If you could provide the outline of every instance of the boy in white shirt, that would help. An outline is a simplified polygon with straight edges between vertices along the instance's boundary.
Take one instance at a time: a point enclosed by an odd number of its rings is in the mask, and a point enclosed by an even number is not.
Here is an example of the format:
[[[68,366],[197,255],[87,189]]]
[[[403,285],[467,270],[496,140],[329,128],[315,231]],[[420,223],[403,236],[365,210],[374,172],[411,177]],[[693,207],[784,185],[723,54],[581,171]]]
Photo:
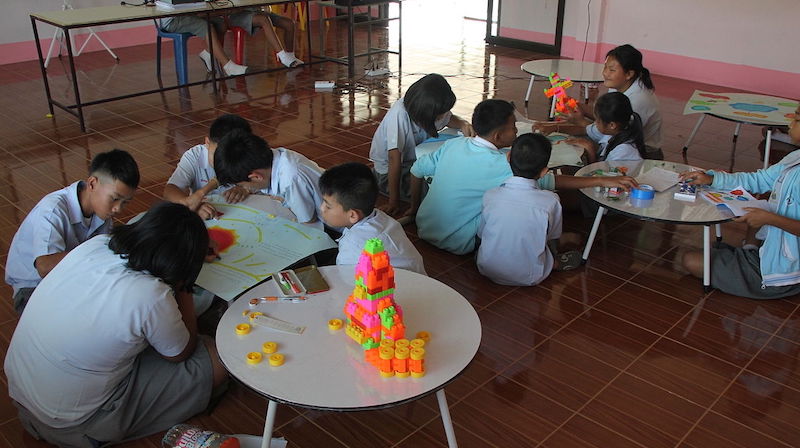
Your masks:
[[[478,234],[480,241],[477,256],[477,265],[480,272],[498,284],[528,286],[538,284],[548,276],[554,267],[564,270],[577,267],[581,255],[577,252],[567,252],[555,262],[552,250],[562,231],[562,209],[558,197],[554,192],[541,189],[537,181],[548,173],[547,165],[552,149],[549,140],[544,135],[527,133],[520,136],[514,142],[508,156],[513,176],[499,186],[485,192]]]
[[[33,208],[23,221],[13,239],[9,250],[4,279],[14,289],[13,302],[15,310],[21,314],[36,286],[70,251],[85,241],[97,235],[109,233],[112,225],[112,218],[121,212],[132,198],[140,180],[138,166],[130,154],[122,150],[114,150],[96,155],[91,163],[88,178],[47,195]]]
[[[318,165],[301,154],[285,148],[271,149],[264,139],[244,131],[234,130],[224,137],[219,143],[214,155],[214,165],[220,186],[236,184],[250,192],[270,195],[282,199],[284,205],[292,211],[300,223],[314,223],[318,221],[317,211],[322,201],[321,196],[318,191],[318,180],[323,171]]]
[[[351,162],[336,166],[326,171],[319,179],[320,191],[322,195],[321,216],[325,223],[332,227],[344,227],[342,236],[339,240],[339,251],[336,261],[336,265],[353,265],[357,263],[366,241],[373,238],[381,239],[394,267],[409,270],[425,275],[423,259],[409,239],[401,225],[393,218],[375,207],[378,190],[377,182],[369,167],[360,163]]]
[[[204,200],[206,195],[213,193],[222,193],[227,202],[234,203],[244,200],[250,193],[242,187],[234,187],[223,191],[217,181],[213,163],[214,153],[220,140],[232,130],[237,129],[250,133],[252,129],[246,119],[234,114],[226,114],[217,118],[210,127],[204,143],[191,148],[183,154],[175,170],[165,186],[163,196],[165,200],[182,204],[196,212],[205,220],[216,217],[216,209]]]

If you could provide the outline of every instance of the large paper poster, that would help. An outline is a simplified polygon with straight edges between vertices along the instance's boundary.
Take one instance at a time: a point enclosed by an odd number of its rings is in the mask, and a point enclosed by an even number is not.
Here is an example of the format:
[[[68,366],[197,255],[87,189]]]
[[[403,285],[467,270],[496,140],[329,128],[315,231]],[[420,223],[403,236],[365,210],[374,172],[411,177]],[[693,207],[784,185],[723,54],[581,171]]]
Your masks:
[[[211,199],[210,203],[221,213],[219,218],[206,221],[210,237],[217,242],[221,259],[205,264],[196,282],[200,286],[226,300],[230,300],[265,279],[271,274],[319,251],[335,247],[336,243],[321,230],[291,221],[283,217],[240,204],[229,204]]]
[[[770,125],[788,125],[791,120],[798,105],[798,101],[769,96],[745,93],[715,93],[696,90],[685,106],[684,114],[701,113],[706,113],[724,117],[743,122]]]

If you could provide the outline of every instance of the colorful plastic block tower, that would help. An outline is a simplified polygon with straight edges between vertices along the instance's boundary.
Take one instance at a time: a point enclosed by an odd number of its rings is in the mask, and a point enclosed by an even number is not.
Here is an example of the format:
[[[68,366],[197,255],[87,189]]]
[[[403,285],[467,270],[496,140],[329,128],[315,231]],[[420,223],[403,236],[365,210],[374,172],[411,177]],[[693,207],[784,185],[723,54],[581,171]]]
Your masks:
[[[556,97],[555,107],[556,113],[564,115],[578,111],[578,105],[576,100],[568,96],[566,92],[566,89],[572,86],[573,82],[571,80],[567,79],[562,80],[557,73],[550,73],[549,80],[551,87],[543,91],[548,98]]]
[[[355,269],[355,285],[343,308],[347,319],[344,332],[365,349],[365,360],[375,366],[383,377],[397,376],[402,377],[414,376],[419,377],[424,375],[424,342],[413,349],[405,336],[402,308],[394,302],[395,279],[393,267],[380,239],[375,238],[367,241]]]

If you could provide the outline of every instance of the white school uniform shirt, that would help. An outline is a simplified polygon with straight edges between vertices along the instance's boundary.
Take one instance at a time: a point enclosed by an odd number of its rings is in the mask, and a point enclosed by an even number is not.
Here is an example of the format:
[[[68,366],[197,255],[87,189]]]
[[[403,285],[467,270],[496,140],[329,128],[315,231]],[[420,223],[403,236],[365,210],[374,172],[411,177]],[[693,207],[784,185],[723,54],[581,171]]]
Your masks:
[[[56,429],[80,424],[93,415],[112,395],[132,370],[137,355],[150,346],[163,356],[172,357],[182,353],[191,336],[184,324],[171,288],[159,279],[145,272],[134,271],[126,268],[127,260],[113,253],[108,246],[110,235],[102,235],[91,239],[69,253],[42,281],[33,293],[17,325],[6,356],[4,367],[8,379],[9,395],[43,423]]]
[[[78,198],[79,189],[84,187],[84,181],[77,181],[69,186],[46,195],[31,211],[22,222],[11,243],[6,265],[5,280],[13,288],[15,293],[21,288],[34,288],[42,280],[34,265],[37,257],[71,250],[93,236],[110,232],[112,219],[104,220],[93,214],[90,219],[84,218]]]
[[[286,148],[280,147],[273,149],[273,160],[270,187],[260,190],[261,193],[280,197],[284,200],[283,205],[289,208],[295,215],[300,223],[318,220],[317,212],[322,202],[322,197],[319,191],[318,181],[323,171],[317,164],[301,154]]]
[[[477,256],[477,265],[480,272],[496,283],[507,285],[534,285],[545,279],[550,273],[554,264],[553,256],[547,246],[547,242],[560,237],[562,230],[562,209],[557,195],[551,191],[541,190],[536,180],[514,176],[508,179],[501,185],[486,192],[483,199],[483,206],[478,233],[481,240]]]
[[[619,144],[612,149],[610,153],[607,153],[607,146],[612,136],[600,133],[594,124],[586,126],[587,136],[599,145],[597,156],[598,161],[635,161],[642,160],[641,155],[635,145],[630,141]]]
[[[411,120],[404,106],[402,98],[394,103],[381,122],[372,139],[369,157],[374,164],[374,171],[380,174],[388,174],[388,150],[395,148],[399,150],[402,166],[410,166],[416,159],[415,147],[429,137],[426,131]]]
[[[169,179],[168,183],[176,186],[182,190],[188,189],[193,192],[198,190],[206,185],[212,179],[216,177],[215,171],[213,167],[209,162],[209,157],[207,145],[201,144],[193,147],[186,151],[182,156],[175,170]],[[224,189],[218,188],[213,191],[209,194],[219,193]]]
[[[653,90],[646,88],[640,80],[636,80],[624,93],[629,98],[633,111],[639,115],[642,121],[644,141],[646,146],[654,148],[661,148],[662,142],[662,136],[661,131],[662,119],[659,108],[659,102]],[[594,128],[594,133],[603,135],[596,131],[596,126],[592,124],[588,126]],[[616,92],[616,89],[609,89],[609,92]],[[587,134],[592,136],[587,129]]]
[[[384,248],[388,253],[393,267],[412,271],[426,276],[422,256],[411,242],[402,226],[393,218],[378,209],[374,209],[372,213],[349,228],[345,228],[339,241],[339,251],[336,261],[336,265],[353,265],[357,264],[365,243],[368,239],[377,238],[382,240]]]

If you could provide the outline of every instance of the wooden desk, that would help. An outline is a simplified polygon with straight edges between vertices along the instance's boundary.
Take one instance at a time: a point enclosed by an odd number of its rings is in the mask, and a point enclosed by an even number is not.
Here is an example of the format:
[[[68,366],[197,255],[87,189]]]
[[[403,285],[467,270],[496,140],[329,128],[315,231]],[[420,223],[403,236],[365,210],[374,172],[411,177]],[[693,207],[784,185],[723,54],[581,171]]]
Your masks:
[[[322,410],[341,411],[375,410],[400,405],[436,392],[449,445],[453,448],[457,446],[443,388],[462,373],[476,355],[481,339],[481,324],[473,307],[458,292],[438,281],[422,275],[395,268],[396,290],[395,299],[403,309],[403,319],[409,335],[421,331],[429,331],[433,337],[425,347],[426,375],[421,378],[382,378],[373,366],[365,362],[362,348],[346,335],[344,330],[330,331],[326,322],[333,318],[344,319],[343,308],[346,299],[353,289],[354,265],[324,267],[320,269],[332,289],[311,296],[303,303],[272,302],[253,308],[268,315],[306,328],[301,336],[277,331],[255,325],[249,334],[241,336],[234,333],[235,325],[247,322],[242,314],[251,298],[277,294],[278,288],[272,280],[254,288],[232,303],[218,326],[216,340],[220,358],[231,375],[269,399],[263,442],[271,439],[277,403]],[[261,352],[261,344],[268,341],[278,342],[278,351],[286,356],[284,366],[272,367],[266,361],[253,365],[246,363],[247,352]]]

